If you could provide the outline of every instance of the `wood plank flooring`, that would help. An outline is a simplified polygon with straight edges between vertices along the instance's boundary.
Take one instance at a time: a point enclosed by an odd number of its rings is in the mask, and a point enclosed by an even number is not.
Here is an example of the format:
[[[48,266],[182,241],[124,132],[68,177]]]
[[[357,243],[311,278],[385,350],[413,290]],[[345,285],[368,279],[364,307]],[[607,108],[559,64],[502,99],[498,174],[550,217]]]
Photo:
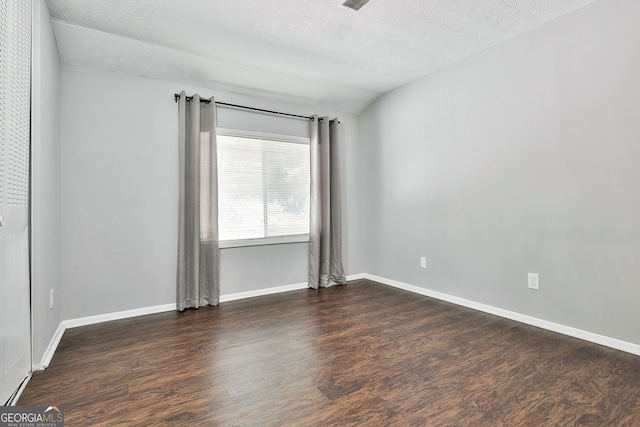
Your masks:
[[[640,426],[640,357],[363,280],[321,291],[303,290],[227,303],[214,307],[146,316],[67,330],[48,370],[35,373],[20,399],[19,405],[64,405],[66,426],[511,426]]]

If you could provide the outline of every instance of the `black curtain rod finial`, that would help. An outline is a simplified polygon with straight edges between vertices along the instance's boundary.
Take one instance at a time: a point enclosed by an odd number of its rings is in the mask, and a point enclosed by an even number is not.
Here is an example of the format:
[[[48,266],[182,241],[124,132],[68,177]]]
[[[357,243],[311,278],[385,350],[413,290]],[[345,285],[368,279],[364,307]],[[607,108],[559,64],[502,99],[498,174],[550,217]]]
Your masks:
[[[207,104],[211,102],[210,100],[206,99],[200,99],[201,104],[202,103],[206,103]],[[191,96],[186,96],[185,98],[187,102],[191,102],[193,99],[193,97]],[[180,95],[178,94],[174,94],[176,104],[179,101]]]
[[[329,120],[329,123],[336,123],[341,124],[341,122],[340,121],[336,119],[331,119],[333,120]],[[323,122],[324,120],[321,118],[319,118],[319,122]]]

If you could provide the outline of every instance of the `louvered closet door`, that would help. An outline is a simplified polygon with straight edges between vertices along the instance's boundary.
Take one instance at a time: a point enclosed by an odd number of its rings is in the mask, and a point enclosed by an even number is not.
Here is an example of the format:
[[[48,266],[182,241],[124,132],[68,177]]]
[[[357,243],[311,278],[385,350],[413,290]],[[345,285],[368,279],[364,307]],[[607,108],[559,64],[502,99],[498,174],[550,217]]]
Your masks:
[[[31,0],[0,0],[0,225],[0,404],[4,404],[27,376],[31,369],[30,300],[28,211],[29,207],[29,156],[30,134],[30,62],[31,40]]]

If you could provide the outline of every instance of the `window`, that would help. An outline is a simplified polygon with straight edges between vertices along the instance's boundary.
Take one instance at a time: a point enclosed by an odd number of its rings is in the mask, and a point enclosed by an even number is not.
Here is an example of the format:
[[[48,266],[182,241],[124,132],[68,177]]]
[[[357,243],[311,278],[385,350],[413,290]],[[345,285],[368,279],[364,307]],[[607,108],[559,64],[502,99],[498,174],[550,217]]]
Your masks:
[[[304,138],[217,129],[218,162],[219,237],[222,247],[244,246],[255,244],[284,243],[308,240],[309,224],[310,175],[309,166],[309,138]]]

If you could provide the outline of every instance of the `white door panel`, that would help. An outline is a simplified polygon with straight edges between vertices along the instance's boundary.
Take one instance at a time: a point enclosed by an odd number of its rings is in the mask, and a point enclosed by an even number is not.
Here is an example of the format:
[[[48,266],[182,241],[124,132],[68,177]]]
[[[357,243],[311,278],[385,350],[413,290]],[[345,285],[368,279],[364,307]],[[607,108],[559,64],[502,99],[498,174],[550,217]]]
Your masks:
[[[0,328],[0,405],[6,402],[31,370],[30,295],[29,260],[29,178],[31,47],[31,0],[0,0],[0,218]]]

